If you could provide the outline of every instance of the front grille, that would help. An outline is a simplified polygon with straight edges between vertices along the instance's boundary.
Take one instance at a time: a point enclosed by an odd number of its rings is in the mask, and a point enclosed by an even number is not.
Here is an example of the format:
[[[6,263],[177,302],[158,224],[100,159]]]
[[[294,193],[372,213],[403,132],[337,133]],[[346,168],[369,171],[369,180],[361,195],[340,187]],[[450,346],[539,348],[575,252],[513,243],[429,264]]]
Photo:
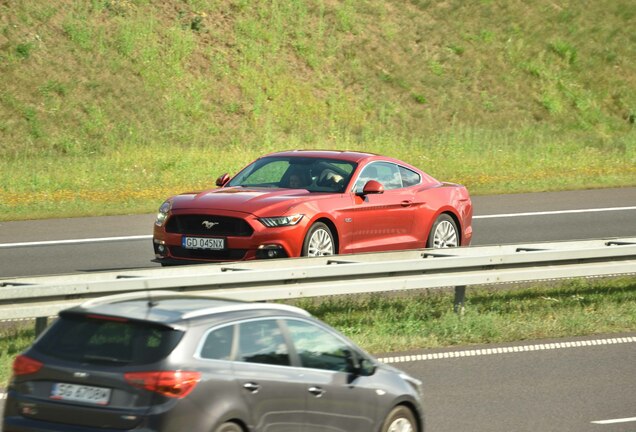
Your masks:
[[[170,247],[170,252],[175,258],[194,259],[223,260],[242,260],[246,253],[246,249],[236,249],[214,250],[192,250],[179,247]]]
[[[173,215],[166,224],[166,231],[169,233],[212,236],[228,236],[247,237],[252,235],[253,231],[252,227],[244,219],[230,217],[203,215]]]

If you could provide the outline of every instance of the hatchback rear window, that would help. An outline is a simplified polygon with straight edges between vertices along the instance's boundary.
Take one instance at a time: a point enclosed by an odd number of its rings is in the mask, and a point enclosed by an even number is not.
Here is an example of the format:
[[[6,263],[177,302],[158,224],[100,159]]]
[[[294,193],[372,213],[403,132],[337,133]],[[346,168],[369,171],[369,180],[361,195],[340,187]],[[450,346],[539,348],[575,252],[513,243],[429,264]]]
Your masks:
[[[63,360],[93,363],[114,364],[147,364],[156,362],[166,357],[176,346],[183,335],[182,331],[149,323],[69,314],[59,318],[35,345],[35,349],[46,355]]]

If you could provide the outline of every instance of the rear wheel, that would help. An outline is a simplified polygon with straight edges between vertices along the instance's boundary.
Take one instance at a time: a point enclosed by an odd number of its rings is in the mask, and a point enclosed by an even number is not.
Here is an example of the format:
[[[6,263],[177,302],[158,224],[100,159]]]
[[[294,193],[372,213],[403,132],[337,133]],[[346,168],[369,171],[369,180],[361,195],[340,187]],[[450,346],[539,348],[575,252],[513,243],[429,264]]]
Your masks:
[[[414,416],[411,410],[404,406],[398,406],[392,410],[383,423],[382,432],[417,432],[417,424]]]
[[[226,422],[220,426],[214,431],[217,432],[244,432],[241,426],[233,422]]]
[[[302,251],[302,255],[311,257],[316,256],[334,255],[336,253],[334,237],[331,231],[327,225],[321,222],[317,222],[311,226],[305,237]]]
[[[457,247],[460,245],[458,228],[454,220],[447,214],[441,214],[435,221],[432,227],[427,240],[427,248],[444,248]]]

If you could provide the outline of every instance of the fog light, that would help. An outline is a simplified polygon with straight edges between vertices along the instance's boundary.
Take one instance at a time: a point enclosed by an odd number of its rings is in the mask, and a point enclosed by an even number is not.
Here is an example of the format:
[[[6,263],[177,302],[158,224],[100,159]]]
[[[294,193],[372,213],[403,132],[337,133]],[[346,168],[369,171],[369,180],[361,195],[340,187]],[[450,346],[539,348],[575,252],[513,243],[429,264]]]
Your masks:
[[[265,259],[284,258],[288,256],[285,251],[281,245],[273,244],[266,244],[264,245],[260,245],[256,253],[256,257],[261,259]]]
[[[155,240],[154,242],[154,246],[155,254],[157,258],[163,258],[167,256],[168,250],[167,246],[166,246],[164,241],[159,241]]]
[[[36,415],[38,414],[38,410],[35,405],[25,404],[20,407],[20,410],[21,414],[26,416],[31,415]]]

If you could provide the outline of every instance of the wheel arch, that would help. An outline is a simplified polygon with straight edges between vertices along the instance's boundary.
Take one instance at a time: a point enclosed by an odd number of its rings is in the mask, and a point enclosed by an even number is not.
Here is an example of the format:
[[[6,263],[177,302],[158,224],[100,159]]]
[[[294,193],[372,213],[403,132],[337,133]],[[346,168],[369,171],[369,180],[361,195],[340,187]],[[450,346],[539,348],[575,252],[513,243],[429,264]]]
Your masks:
[[[464,240],[463,235],[463,227],[461,223],[461,221],[458,215],[453,211],[449,209],[447,210],[442,213],[448,215],[452,218],[455,223],[458,230],[459,240],[459,246],[461,246],[462,245]]]
[[[439,217],[445,214],[452,218],[455,223],[458,231],[459,243],[460,247],[463,243],[464,239],[463,231],[463,227],[461,223],[461,219],[459,217],[452,208],[448,207],[447,208],[443,208],[438,211],[431,220],[430,225],[429,225],[425,234],[426,241],[425,243],[427,247],[428,238],[435,223]]]
[[[320,222],[325,224],[329,228],[332,233],[334,237],[335,247],[335,254],[339,254],[340,242],[340,236],[336,224],[332,220],[325,216],[321,216],[312,221],[307,227],[307,231],[305,233],[305,237],[313,225]]]
[[[424,416],[423,412],[418,408],[417,404],[409,400],[401,400],[389,409],[387,413],[385,413],[385,417],[389,415],[393,410],[399,407],[403,407],[409,410],[413,415],[417,424],[417,428],[416,432],[425,432]],[[381,432],[382,425],[381,425],[377,432]]]
[[[424,422],[424,416],[420,409],[414,404],[413,403],[405,401],[399,404],[408,408],[414,415],[415,419],[417,423],[417,432],[424,432],[425,427]]]

